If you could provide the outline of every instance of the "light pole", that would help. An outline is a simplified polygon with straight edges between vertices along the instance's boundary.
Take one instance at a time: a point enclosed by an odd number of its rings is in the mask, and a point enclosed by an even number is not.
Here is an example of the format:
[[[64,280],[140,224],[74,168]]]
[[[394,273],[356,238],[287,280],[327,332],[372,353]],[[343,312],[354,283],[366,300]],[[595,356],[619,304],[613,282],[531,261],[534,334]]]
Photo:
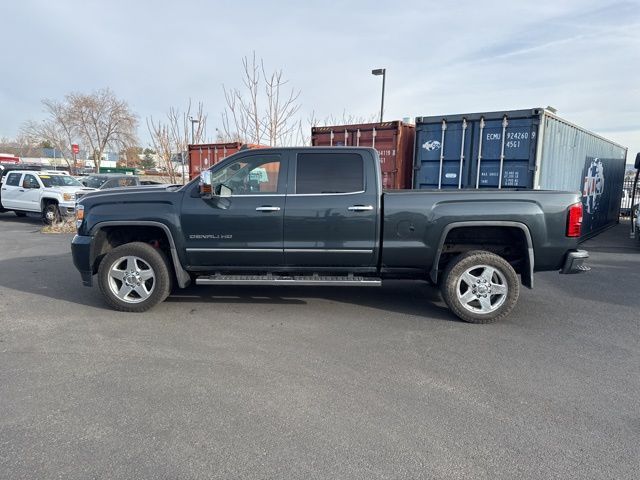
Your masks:
[[[193,117],[189,117],[189,119],[191,123],[191,143],[194,144],[195,142],[194,126],[196,123],[200,123],[200,120],[198,119],[194,119]]]
[[[383,121],[384,105],[385,86],[386,72],[386,68],[381,68],[379,69],[374,69],[371,73],[376,76],[382,76],[382,91],[381,100],[380,119],[380,123],[384,122]]]
[[[190,116],[189,119],[191,123],[191,144],[195,144],[195,139],[194,126],[196,123],[200,123],[200,119],[194,119],[194,118]],[[184,169],[185,163],[184,152],[182,152],[182,171],[183,185],[185,182],[185,167]],[[187,150],[187,154],[188,156],[188,152]]]

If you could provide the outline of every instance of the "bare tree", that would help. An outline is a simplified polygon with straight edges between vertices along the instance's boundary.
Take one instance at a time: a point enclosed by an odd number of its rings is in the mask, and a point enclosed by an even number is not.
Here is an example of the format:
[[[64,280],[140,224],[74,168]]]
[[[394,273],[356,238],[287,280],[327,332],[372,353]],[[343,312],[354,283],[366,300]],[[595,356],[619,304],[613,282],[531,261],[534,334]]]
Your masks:
[[[283,90],[288,81],[284,80],[282,70],[273,71],[269,77],[264,68],[264,63],[262,63],[262,70],[265,81],[265,91],[267,102],[267,109],[266,114],[263,118],[264,129],[270,145],[289,144],[295,135],[297,124],[293,119],[301,106],[297,103],[301,91],[290,90],[288,94],[283,92]]]
[[[150,116],[147,120],[147,125],[154,149],[155,150],[161,165],[165,170],[171,183],[176,183],[176,177],[177,177],[172,160],[172,146],[170,128],[167,123],[164,123],[159,121],[156,123]]]
[[[0,138],[0,152],[9,154],[20,157],[29,157],[38,155],[41,150],[41,140],[34,141],[34,139],[26,137],[22,132],[16,139],[10,139],[6,137]]]
[[[31,120],[24,123],[21,128],[21,138],[28,144],[49,144],[54,150],[54,154],[59,153],[61,158],[73,172],[75,168],[72,157],[71,144],[77,141],[78,130],[74,123],[69,105],[66,103],[48,99],[43,99],[42,103],[45,109],[46,118],[39,122]]]
[[[198,103],[197,107],[193,108],[191,100],[189,101],[184,111],[174,107],[169,108],[165,121],[156,121],[151,117],[147,118],[147,126],[156,152],[172,183],[176,183],[180,169],[176,168],[174,159],[179,158],[188,165],[188,145],[192,143],[196,144],[204,142],[206,135],[206,125],[207,119],[202,102]]]
[[[222,115],[222,122],[223,132],[219,137],[227,141],[241,141],[246,143],[267,144],[271,146],[288,145],[295,143],[299,124],[296,115],[300,108],[298,101],[301,91],[293,89],[286,91],[288,82],[284,77],[283,70],[275,70],[271,73],[267,73],[263,60],[258,61],[254,52],[251,58],[244,57],[242,61],[243,67],[243,89],[228,89],[223,85],[226,107]]]
[[[106,88],[90,94],[72,93],[65,98],[69,112],[71,122],[82,142],[91,153],[96,171],[99,170],[103,153],[109,148],[119,150],[136,144],[136,133],[138,122],[137,117],[130,109],[126,101],[118,99],[110,89]]]

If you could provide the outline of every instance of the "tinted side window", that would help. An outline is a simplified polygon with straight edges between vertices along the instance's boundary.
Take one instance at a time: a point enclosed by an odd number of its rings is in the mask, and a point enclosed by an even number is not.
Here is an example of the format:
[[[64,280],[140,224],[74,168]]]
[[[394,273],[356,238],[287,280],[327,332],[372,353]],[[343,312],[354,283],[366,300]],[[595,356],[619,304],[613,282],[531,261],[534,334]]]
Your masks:
[[[22,174],[18,173],[9,173],[6,181],[6,185],[11,186],[19,186],[19,181]]]
[[[215,187],[222,184],[231,189],[233,195],[264,194],[277,193],[279,188],[279,179],[282,171],[280,157],[275,155],[254,155],[237,160],[222,169],[212,173],[212,185]]]
[[[39,182],[38,181],[35,176],[30,174],[26,174],[23,181],[23,184],[25,188],[40,188]]]
[[[346,193],[364,191],[364,174],[362,157],[358,154],[348,153],[304,153],[298,155],[296,177],[296,194]]]

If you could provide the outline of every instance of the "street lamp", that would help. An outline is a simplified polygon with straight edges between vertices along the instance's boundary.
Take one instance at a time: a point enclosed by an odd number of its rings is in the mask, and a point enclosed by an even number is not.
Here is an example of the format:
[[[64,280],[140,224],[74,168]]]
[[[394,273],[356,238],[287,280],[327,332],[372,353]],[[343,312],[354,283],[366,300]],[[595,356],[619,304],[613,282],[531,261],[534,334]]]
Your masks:
[[[191,123],[191,134],[192,132],[191,139],[192,140],[191,143],[193,144],[195,143],[194,126],[196,123],[200,123],[200,120],[198,119],[194,119],[194,118],[190,116],[189,119]]]
[[[382,68],[380,69],[374,69],[371,73],[376,76],[382,76],[382,93],[381,100],[380,119],[380,123],[384,122],[383,121],[384,104],[385,86],[386,72],[386,68]]]
[[[200,119],[195,119],[189,115],[189,119],[191,123],[191,144],[195,144],[195,139],[194,126],[196,123],[200,123]],[[185,152],[181,152],[182,162],[182,175],[183,185],[186,181],[185,176]],[[187,153],[188,155],[188,150]]]

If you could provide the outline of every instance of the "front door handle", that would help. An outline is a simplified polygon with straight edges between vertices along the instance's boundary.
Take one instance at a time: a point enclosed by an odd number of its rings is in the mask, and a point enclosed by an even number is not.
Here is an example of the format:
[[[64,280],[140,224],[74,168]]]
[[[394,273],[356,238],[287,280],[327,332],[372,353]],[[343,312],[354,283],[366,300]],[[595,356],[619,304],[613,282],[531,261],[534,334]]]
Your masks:
[[[358,212],[363,211],[371,211],[375,208],[371,205],[354,205],[349,207],[348,208],[349,211],[354,211]]]
[[[262,206],[256,208],[256,211],[267,212],[280,211],[281,209],[280,207],[274,206]]]

